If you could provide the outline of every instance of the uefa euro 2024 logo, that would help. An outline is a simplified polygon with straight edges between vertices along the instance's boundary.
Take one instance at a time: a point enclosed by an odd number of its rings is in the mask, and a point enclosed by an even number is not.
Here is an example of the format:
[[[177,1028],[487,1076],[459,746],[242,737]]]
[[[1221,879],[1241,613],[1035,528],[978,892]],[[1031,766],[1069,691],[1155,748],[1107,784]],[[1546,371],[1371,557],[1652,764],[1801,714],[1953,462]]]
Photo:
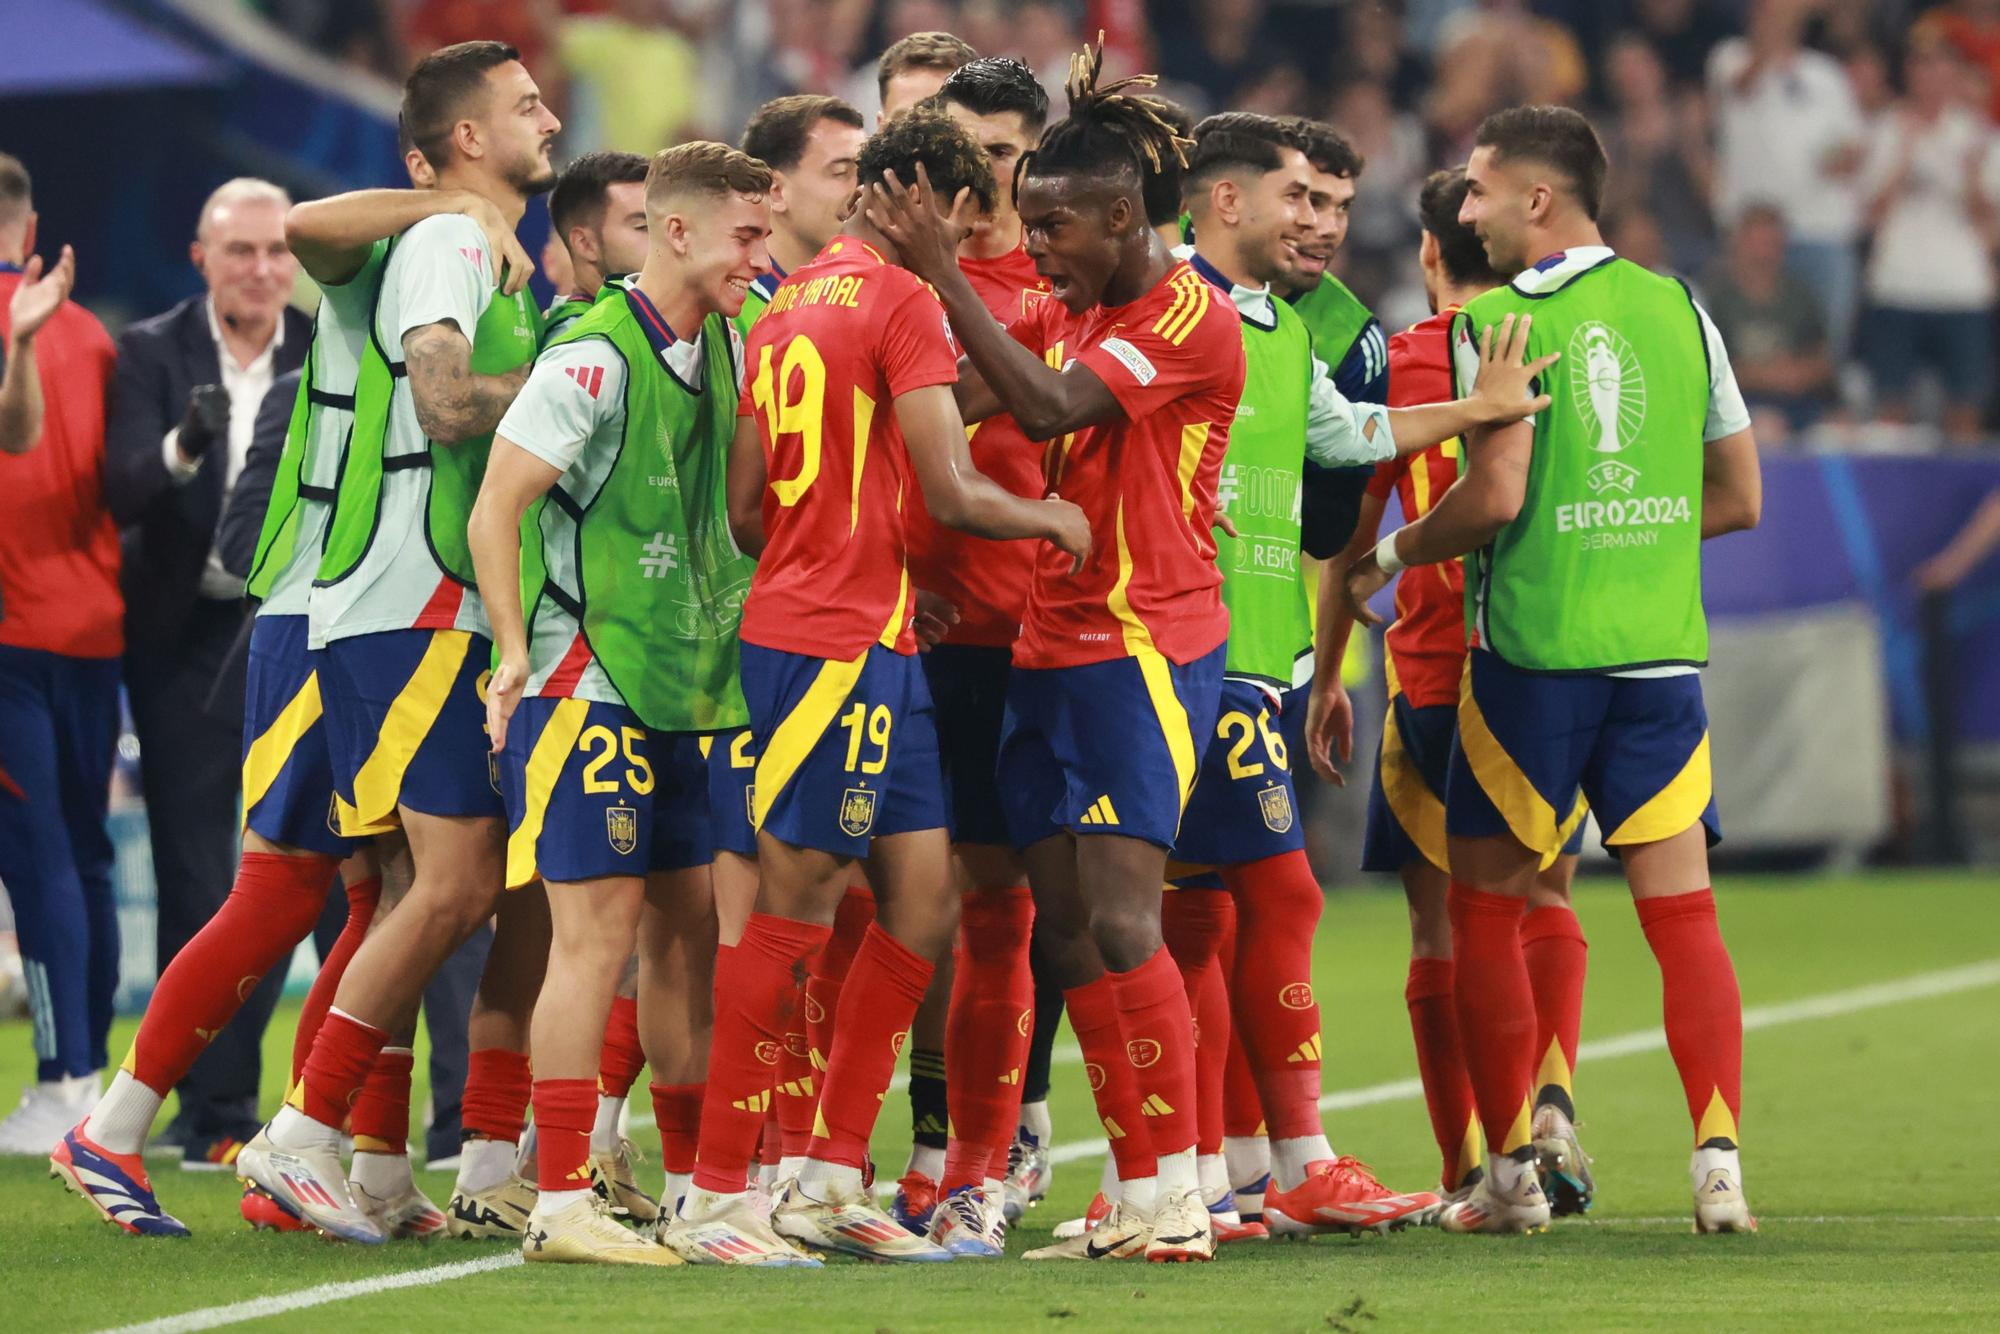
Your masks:
[[[1618,332],[1597,321],[1580,324],[1569,339],[1564,358],[1569,364],[1573,401],[1595,452],[1618,453],[1634,444],[1646,412],[1645,380],[1632,346]]]

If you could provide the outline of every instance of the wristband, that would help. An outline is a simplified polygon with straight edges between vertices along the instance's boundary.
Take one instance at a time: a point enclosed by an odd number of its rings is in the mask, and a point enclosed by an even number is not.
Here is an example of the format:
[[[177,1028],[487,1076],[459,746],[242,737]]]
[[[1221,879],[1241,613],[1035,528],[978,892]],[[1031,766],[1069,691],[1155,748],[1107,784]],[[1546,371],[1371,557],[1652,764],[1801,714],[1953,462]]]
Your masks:
[[[1395,549],[1395,537],[1401,530],[1397,529],[1384,536],[1374,548],[1374,554],[1380,569],[1386,574],[1394,576],[1408,567],[1398,556]]]

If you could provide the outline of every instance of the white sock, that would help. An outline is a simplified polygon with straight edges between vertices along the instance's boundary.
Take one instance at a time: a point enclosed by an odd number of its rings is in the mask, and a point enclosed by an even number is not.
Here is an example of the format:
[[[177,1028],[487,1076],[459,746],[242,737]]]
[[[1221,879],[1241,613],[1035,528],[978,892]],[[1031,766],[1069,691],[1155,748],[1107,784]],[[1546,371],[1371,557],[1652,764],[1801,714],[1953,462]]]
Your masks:
[[[589,1198],[594,1192],[589,1188],[571,1190],[539,1192],[534,1212],[546,1218],[579,1201]]]
[[[463,1141],[456,1185],[457,1192],[468,1194],[484,1191],[500,1185],[516,1172],[517,1146],[507,1141],[475,1138]]]
[[[538,1180],[538,1138],[536,1126],[532,1122],[524,1128],[519,1139],[512,1171],[526,1181],[533,1182]]]
[[[778,1173],[777,1164],[772,1163],[758,1165],[755,1177],[758,1187],[767,1194],[775,1194],[778,1183]]]
[[[692,1190],[691,1174],[667,1172],[664,1177],[663,1189],[660,1199],[663,1210],[670,1217],[677,1215],[679,1202]]]
[[[1001,1178],[989,1176],[983,1180],[981,1189],[990,1201],[1000,1201],[1004,1195],[1004,1183]]]
[[[1273,1183],[1279,1191],[1289,1191],[1297,1188],[1306,1178],[1308,1167],[1311,1163],[1333,1159],[1335,1155],[1325,1134],[1320,1134],[1268,1141]]]
[[[125,1154],[141,1152],[165,1097],[138,1081],[127,1071],[120,1069],[113,1077],[110,1087],[84,1120],[84,1135],[110,1152]]]
[[[1121,1211],[1141,1217],[1150,1217],[1153,1213],[1160,1186],[1160,1180],[1156,1175],[1122,1180],[1119,1184],[1120,1194],[1119,1204]]]
[[[338,1149],[341,1137],[339,1129],[314,1120],[298,1109],[286,1104],[270,1123],[266,1133],[273,1144],[281,1148],[294,1151],[317,1149]]]
[[[919,1173],[933,1181],[938,1181],[942,1178],[945,1159],[945,1153],[943,1149],[914,1144],[904,1174]]]
[[[593,1155],[608,1156],[617,1152],[620,1136],[620,1121],[626,1105],[626,1098],[600,1094],[595,1121],[591,1135],[590,1150]]]
[[[781,1157],[778,1168],[778,1177],[779,1181],[796,1179],[806,1160],[805,1155],[789,1155]]]
[[[1233,1188],[1240,1192],[1253,1185],[1270,1172],[1271,1154],[1269,1142],[1262,1136],[1224,1137],[1223,1149],[1229,1177]]]
[[[862,1193],[862,1177],[859,1169],[808,1157],[802,1164],[798,1179],[799,1188],[809,1198],[822,1203],[830,1202],[838,1198],[850,1198]]]
[[[1157,1162],[1158,1189],[1160,1197],[1184,1192],[1198,1192],[1200,1183],[1195,1150],[1191,1147],[1182,1151],[1158,1155]]]
[[[1099,1192],[1109,1201],[1114,1202],[1121,1198],[1120,1180],[1118,1176],[1115,1158],[1107,1152],[1103,1160],[1100,1176]]]
[[[1052,1126],[1047,1101],[1043,1100],[1022,1103],[1018,1121],[1019,1127],[1026,1132],[1039,1147],[1049,1145],[1052,1135]]]
[[[1204,1203],[1211,1206],[1221,1202],[1230,1192],[1226,1163],[1220,1153],[1200,1155],[1197,1159],[1197,1173]]]
[[[386,1201],[395,1200],[415,1187],[409,1157],[405,1154],[359,1152],[354,1155],[349,1175],[351,1181],[376,1199]]]

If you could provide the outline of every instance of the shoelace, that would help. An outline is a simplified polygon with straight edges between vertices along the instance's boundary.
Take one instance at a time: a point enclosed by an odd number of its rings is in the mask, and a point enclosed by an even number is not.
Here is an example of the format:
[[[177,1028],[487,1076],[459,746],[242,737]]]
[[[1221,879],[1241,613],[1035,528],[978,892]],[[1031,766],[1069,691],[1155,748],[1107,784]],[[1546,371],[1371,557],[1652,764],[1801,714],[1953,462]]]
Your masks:
[[[1387,1193],[1386,1188],[1362,1161],[1350,1155],[1342,1155],[1336,1159],[1328,1172],[1329,1177],[1334,1180],[1382,1193]]]

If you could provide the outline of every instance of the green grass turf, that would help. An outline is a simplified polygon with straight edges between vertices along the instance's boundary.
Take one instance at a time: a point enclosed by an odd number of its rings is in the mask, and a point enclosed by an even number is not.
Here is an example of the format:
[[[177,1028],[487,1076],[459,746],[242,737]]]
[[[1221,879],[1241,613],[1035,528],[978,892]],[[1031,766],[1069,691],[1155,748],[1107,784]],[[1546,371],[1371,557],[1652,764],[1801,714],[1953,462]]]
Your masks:
[[[1596,1211],[1538,1238],[1451,1238],[1429,1231],[1390,1238],[1233,1247],[1213,1266],[960,1264],[908,1271],[836,1262],[820,1273],[643,1272],[511,1267],[433,1286],[375,1294],[252,1323],[349,1330],[540,1328],[653,1318],[760,1328],[1226,1328],[1383,1331],[1491,1324],[1563,1329],[2000,1328],[2000,1217],[1988,1144],[2000,1090],[1992,987],[1755,1031],[1746,1036],[1746,1182],[1765,1229],[1755,1237],[1697,1238],[1687,1234],[1686,1110],[1667,1055],[1659,1050],[1583,1063],[1577,1090],[1601,1193]],[[157,1168],[161,1196],[198,1234],[186,1243],[141,1242],[105,1226],[27,1160],[0,1161],[0,1327],[10,1331],[97,1329],[382,1274],[506,1254],[505,1247],[449,1242],[358,1249],[303,1236],[250,1236],[236,1220],[233,1179]],[[1721,910],[1748,1006],[1768,1005],[2000,957],[2000,901],[1993,878],[1872,874],[1855,879],[1746,879],[1725,883]],[[1406,938],[1401,897],[1389,891],[1333,898],[1318,937],[1329,1091],[1372,1085],[1414,1073],[1402,992]],[[1658,1024],[1657,975],[1621,888],[1587,881],[1577,903],[1593,947],[1583,1037],[1606,1037]],[[1438,1162],[1420,1102],[1403,1099],[1329,1115],[1335,1146],[1365,1156],[1390,1183],[1416,1189],[1434,1181]],[[1012,1250],[1043,1244],[1053,1223],[1080,1211],[1097,1181],[1095,1161],[1060,1167],[1051,1199],[1016,1230]],[[1058,1065],[1053,1101],[1058,1143],[1090,1137],[1095,1128],[1079,1067]],[[887,1101],[875,1152],[889,1173],[901,1166],[909,1121],[897,1094]],[[0,1025],[0,1097],[28,1074],[26,1025]],[[272,1098],[291,1034],[282,1014],[267,1045]],[[449,1194],[447,1177],[422,1176],[436,1199]]]

